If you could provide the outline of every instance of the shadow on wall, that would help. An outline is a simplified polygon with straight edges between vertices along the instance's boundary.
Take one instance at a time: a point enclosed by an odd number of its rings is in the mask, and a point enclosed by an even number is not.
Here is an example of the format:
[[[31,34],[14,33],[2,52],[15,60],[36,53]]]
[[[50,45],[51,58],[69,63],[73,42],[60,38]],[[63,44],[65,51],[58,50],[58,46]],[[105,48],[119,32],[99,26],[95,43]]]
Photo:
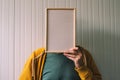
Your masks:
[[[82,45],[83,47],[88,49],[91,53],[101,73],[103,78],[103,80],[119,80],[120,76],[119,78],[120,65],[119,63],[120,59],[119,57],[120,55],[120,50],[119,52],[120,46],[120,34],[114,30],[115,31],[110,30],[111,29],[107,28],[106,29],[110,29],[108,30],[103,29],[103,31],[99,26],[99,30],[94,27],[98,27],[98,26],[93,27],[95,28],[93,29],[89,29],[91,28],[87,29],[88,28],[84,29],[80,30],[80,26],[79,28],[77,36],[77,44]],[[113,27],[114,29],[114,26]]]

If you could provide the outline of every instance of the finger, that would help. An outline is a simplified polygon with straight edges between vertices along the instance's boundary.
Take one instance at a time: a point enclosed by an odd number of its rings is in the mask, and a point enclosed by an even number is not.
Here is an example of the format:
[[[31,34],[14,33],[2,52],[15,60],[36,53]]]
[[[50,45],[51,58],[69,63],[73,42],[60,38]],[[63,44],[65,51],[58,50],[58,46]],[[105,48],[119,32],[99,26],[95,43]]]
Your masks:
[[[78,47],[75,47],[68,50],[75,51],[73,50],[78,50]]]
[[[67,56],[66,55],[67,58],[73,61],[74,61],[74,58]]]
[[[70,51],[68,52],[64,52],[64,54],[73,55],[81,55],[81,53],[78,53],[74,51]]]
[[[77,53],[78,47],[74,47],[76,48],[72,48],[67,51],[63,52],[65,53],[68,53],[73,54]]]
[[[63,52],[66,54],[74,54],[74,51],[69,50],[67,51]]]
[[[67,53],[62,55],[70,57],[75,58],[77,56],[74,54],[69,54]]]

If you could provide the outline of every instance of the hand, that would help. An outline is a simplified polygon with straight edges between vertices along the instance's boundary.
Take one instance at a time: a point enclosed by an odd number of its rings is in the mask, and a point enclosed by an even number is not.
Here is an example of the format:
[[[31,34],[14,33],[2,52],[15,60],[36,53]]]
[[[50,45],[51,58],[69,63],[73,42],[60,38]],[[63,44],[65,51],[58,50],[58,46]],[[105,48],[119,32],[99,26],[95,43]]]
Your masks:
[[[78,47],[74,47],[76,48],[72,48],[67,51],[64,52],[63,55],[66,56],[66,57],[74,62],[76,68],[78,68],[82,65],[80,63],[82,59],[81,60],[82,56],[82,53],[80,52],[76,52],[78,51]]]

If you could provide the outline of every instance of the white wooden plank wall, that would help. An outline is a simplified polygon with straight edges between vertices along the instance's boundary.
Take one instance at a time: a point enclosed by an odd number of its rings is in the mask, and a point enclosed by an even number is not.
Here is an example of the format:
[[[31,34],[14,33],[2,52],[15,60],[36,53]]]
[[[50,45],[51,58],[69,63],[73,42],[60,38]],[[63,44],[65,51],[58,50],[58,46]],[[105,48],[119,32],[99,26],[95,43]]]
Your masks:
[[[119,74],[120,70],[120,60],[119,55],[120,57],[120,50],[119,52],[120,46],[120,0],[0,0],[0,80],[18,80],[18,77],[22,68],[26,60],[33,50],[34,50],[39,47],[44,47],[45,26],[45,8],[55,8],[65,8],[63,7],[72,8],[76,8],[77,10],[76,16],[77,18],[77,31],[76,29],[77,37],[76,44],[77,44],[81,45],[89,50],[93,56],[102,75],[103,79],[104,80],[119,80],[120,78]]]

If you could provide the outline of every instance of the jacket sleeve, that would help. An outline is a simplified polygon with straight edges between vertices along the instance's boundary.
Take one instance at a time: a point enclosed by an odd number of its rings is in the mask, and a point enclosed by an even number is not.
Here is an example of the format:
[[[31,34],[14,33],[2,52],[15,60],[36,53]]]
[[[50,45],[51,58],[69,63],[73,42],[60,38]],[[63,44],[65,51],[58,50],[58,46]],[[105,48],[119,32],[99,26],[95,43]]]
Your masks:
[[[100,73],[95,63],[95,62],[92,57],[90,53],[86,50],[85,49],[85,53],[87,64],[87,66],[82,66],[79,68],[75,68],[75,69],[78,73],[79,77],[80,75],[81,80],[102,80],[101,74]]]
[[[80,75],[81,80],[92,80],[92,75],[93,77],[91,70],[84,66],[79,67],[81,68],[75,68],[75,69],[78,73],[79,77]]]

